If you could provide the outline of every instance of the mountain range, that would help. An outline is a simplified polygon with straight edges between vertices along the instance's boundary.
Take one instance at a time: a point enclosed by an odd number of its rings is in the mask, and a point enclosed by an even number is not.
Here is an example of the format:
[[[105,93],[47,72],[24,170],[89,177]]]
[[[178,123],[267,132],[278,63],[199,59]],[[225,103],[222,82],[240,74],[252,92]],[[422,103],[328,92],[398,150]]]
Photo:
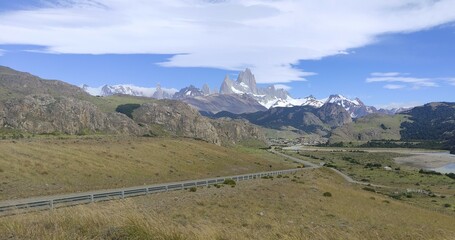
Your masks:
[[[64,82],[55,80],[45,80],[28,73],[16,71],[10,68],[0,66],[0,135],[4,138],[36,134],[53,135],[71,135],[104,134],[144,136],[174,136],[195,138],[219,145],[235,144],[244,141],[264,141],[265,137],[258,127],[241,120],[211,119],[203,116],[195,109],[183,102],[175,100],[159,100],[151,98],[123,95],[100,97],[91,96],[80,88]]]
[[[349,113],[352,118],[358,118],[366,115],[375,113],[384,114],[393,114],[406,109],[376,109],[375,107],[365,105],[359,98],[350,99],[339,94],[335,94],[323,99],[316,99],[313,95],[303,98],[294,98],[284,89],[278,88],[273,85],[263,88],[258,86],[254,75],[248,67],[245,71],[240,72],[236,80],[231,80],[228,74],[226,75],[221,85],[219,92],[211,91],[206,83],[201,89],[191,85],[178,91],[174,89],[164,89],[159,86],[155,88],[143,88],[130,85],[106,85],[100,88],[91,88],[87,85],[81,86],[84,90],[93,95],[108,96],[118,94],[151,97],[158,99],[174,99],[186,102],[200,111],[214,114],[225,111],[237,114],[248,113],[267,110],[272,108],[283,107],[309,106],[319,108],[328,103],[332,103],[341,106]]]

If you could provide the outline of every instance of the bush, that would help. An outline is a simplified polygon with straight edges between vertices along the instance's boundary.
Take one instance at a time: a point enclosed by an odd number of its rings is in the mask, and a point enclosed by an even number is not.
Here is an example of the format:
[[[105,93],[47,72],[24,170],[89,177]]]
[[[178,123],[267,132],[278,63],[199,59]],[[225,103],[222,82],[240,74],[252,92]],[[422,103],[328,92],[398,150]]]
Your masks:
[[[447,208],[451,207],[451,204],[447,203],[443,205],[443,206]]]
[[[223,183],[223,184],[232,186],[232,187],[236,185],[236,184],[235,180],[231,179],[225,179]]]
[[[431,170],[420,169],[419,172],[419,173],[423,174],[438,175],[442,175],[442,173]]]
[[[369,187],[366,187],[362,188],[363,190],[372,192],[376,192],[377,191],[373,188]]]
[[[191,192],[196,192],[197,190],[197,188],[196,187],[192,187],[188,190]]]
[[[329,192],[324,192],[323,195],[325,197],[332,197],[332,194]]]

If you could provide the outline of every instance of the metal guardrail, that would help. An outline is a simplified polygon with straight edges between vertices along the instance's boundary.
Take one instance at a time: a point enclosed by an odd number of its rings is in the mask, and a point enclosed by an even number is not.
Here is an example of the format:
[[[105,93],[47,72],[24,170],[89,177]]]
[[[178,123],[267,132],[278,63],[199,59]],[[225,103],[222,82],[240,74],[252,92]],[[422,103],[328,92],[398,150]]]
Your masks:
[[[16,203],[4,204],[0,203],[0,215],[5,215],[21,213],[38,210],[54,209],[60,207],[92,203],[102,201],[106,201],[156,193],[163,192],[187,189],[188,188],[213,185],[222,183],[227,179],[231,179],[237,181],[242,181],[256,179],[267,176],[271,176],[296,173],[298,171],[303,169],[299,168],[293,169],[256,173],[214,178],[194,180],[160,184],[138,187],[118,189],[101,192],[73,194],[64,196],[42,197],[46,199],[26,201],[28,199],[16,200]]]

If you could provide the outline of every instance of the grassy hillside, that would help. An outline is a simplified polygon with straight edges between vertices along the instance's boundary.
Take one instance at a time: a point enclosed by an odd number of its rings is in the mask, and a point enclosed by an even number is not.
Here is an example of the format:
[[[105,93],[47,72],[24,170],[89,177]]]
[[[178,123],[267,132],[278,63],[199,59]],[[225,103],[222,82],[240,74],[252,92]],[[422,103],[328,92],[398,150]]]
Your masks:
[[[144,97],[139,97],[124,95],[112,95],[114,96],[96,97],[90,97],[86,99],[88,101],[92,103],[98,107],[101,111],[106,112],[115,112],[116,108],[120,105],[129,104],[140,104],[149,103],[157,101],[158,100],[150,98]]]
[[[396,163],[394,158],[399,157],[406,156],[406,150],[403,149],[402,153],[390,152],[386,150],[367,151],[352,149],[348,150],[340,148],[336,150],[326,149],[320,149],[304,150],[297,152],[288,151],[287,154],[318,164],[323,163],[329,164],[344,173],[349,175],[355,180],[367,183],[383,185],[389,188],[379,188],[373,189],[382,193],[409,203],[416,204],[423,207],[446,212],[455,212],[455,181],[449,177],[444,175],[424,174],[419,172],[420,168],[416,168]],[[390,166],[391,170],[384,169],[385,166]],[[422,190],[428,193],[419,193],[418,190]]]
[[[291,168],[296,166],[264,151],[240,147],[232,148],[221,147],[201,141],[186,139],[122,137],[93,136],[91,137],[39,138],[0,141],[0,177],[2,181],[0,188],[0,200],[82,191],[130,186],[163,182],[237,174],[268,170],[271,164],[273,169]]]
[[[454,216],[424,209],[373,193],[359,189],[355,186],[346,184],[339,176],[326,169],[306,171],[288,178],[263,179],[238,183],[234,188],[226,186],[219,188],[198,188],[196,192],[170,192],[118,201],[107,202],[2,218],[0,220],[0,238],[26,239],[215,239],[359,239],[452,239],[455,235]]]
[[[351,123],[346,124],[332,131],[331,136],[329,140],[330,143],[345,142],[364,142],[372,140],[381,140],[385,139],[390,140],[398,140],[401,138],[400,133],[400,124],[407,120],[407,116],[398,114],[393,116],[389,115],[380,115],[372,114],[358,119]]]

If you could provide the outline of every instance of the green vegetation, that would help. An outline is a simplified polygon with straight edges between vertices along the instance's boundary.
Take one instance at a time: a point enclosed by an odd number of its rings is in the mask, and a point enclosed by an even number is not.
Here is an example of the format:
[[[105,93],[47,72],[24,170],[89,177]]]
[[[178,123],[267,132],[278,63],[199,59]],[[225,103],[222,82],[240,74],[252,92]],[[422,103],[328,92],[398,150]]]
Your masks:
[[[441,209],[442,204],[446,203],[455,205],[455,181],[450,177],[453,175],[446,175],[418,168],[401,165],[395,162],[393,158],[407,156],[404,154],[389,152],[373,152],[354,150],[349,150],[337,149],[339,150],[323,149],[319,150],[315,149],[305,151],[295,152],[290,151],[285,153],[313,163],[325,163],[324,166],[335,168],[350,176],[355,180],[371,184],[383,185],[389,187],[379,189],[369,186],[367,191],[372,190],[391,197],[405,201],[415,203],[423,207],[428,207],[434,209]],[[431,202],[433,193],[446,196],[442,202]],[[417,192],[414,194],[408,193],[408,190]]]
[[[124,104],[117,106],[118,107],[114,110],[117,112],[122,113],[126,115],[131,118],[133,118],[132,114],[134,110],[140,107],[142,105],[138,104]]]
[[[287,240],[308,239],[418,239],[452,239],[455,234],[453,226],[455,216],[425,209],[348,185],[337,175],[326,169],[307,170],[300,178],[309,184],[295,184],[288,178],[283,178],[272,181],[262,179],[241,182],[234,188],[199,188],[196,194],[180,191],[157,194],[118,201],[99,203],[0,218],[0,231],[3,237],[14,239],[159,239],[163,240],[186,239],[192,240],[205,239],[283,239]],[[323,192],[330,192],[333,197],[324,197]],[[451,207],[440,206],[446,209]]]
[[[346,124],[333,130],[328,142],[332,144],[342,142],[346,143],[350,142],[355,145],[361,144],[371,140],[381,140],[385,139],[392,140],[397,140],[401,139],[400,132],[400,127],[403,122],[407,121],[408,116],[404,115],[384,115],[373,114],[357,119],[353,123]]]
[[[157,100],[151,98],[122,95],[112,95],[114,96],[98,97],[91,97],[87,99],[86,100],[92,103],[98,107],[98,108],[104,112],[115,112],[118,107],[122,105],[131,104],[140,104],[156,102]]]

